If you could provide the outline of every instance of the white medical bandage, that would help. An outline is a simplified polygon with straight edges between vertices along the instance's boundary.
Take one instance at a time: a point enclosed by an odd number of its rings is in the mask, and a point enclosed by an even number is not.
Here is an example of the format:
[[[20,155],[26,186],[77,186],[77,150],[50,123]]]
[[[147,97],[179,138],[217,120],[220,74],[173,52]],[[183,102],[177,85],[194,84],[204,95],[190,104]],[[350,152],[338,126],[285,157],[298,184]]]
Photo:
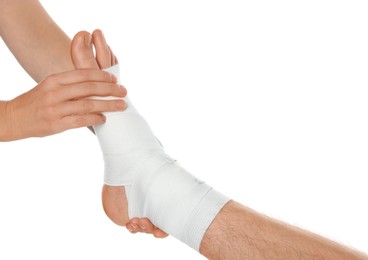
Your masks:
[[[203,182],[191,175],[174,160],[166,154],[143,117],[141,117],[128,98],[126,98],[127,108],[124,112],[105,113],[107,122],[93,127],[99,140],[105,163],[105,172],[104,181],[107,185],[116,186],[125,186],[128,203],[129,218],[137,217],[139,218],[146,217],[155,225],[198,251],[204,234],[218,213],[230,199],[219,193]],[[119,65],[105,69],[119,78]]]

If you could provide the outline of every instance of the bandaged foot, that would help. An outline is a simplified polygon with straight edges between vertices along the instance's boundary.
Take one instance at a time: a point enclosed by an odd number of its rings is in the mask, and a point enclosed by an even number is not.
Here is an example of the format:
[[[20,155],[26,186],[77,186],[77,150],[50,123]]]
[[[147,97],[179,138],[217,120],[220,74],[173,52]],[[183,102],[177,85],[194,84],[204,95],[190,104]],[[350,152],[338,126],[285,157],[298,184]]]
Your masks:
[[[182,167],[164,151],[161,145],[142,116],[137,111],[130,100],[126,98],[127,108],[124,112],[114,112],[107,115],[106,123],[93,127],[98,137],[105,161],[105,183],[112,186],[125,186],[128,203],[128,209],[129,217],[148,217],[152,223],[197,250],[198,250],[203,235],[217,214],[229,199],[216,191],[206,184],[193,176]],[[119,66],[116,65],[106,70],[119,78]]]
[[[106,113],[106,123],[93,127],[97,136],[102,150],[105,163],[104,183],[111,186],[124,186],[128,203],[128,213],[130,218],[137,217],[141,218],[146,217],[155,225],[198,251],[204,234],[218,213],[229,199],[189,173],[172,158],[167,155],[145,120],[137,111],[130,100],[126,97],[127,109],[121,112]],[[119,78],[119,66],[115,65],[105,70],[113,74]]]
[[[78,69],[83,69],[83,68],[100,70],[117,64],[117,59],[108,46],[100,30],[95,30],[92,35],[90,33],[83,31],[76,34],[71,43],[71,57],[75,67]],[[107,216],[115,223],[121,226],[126,226],[131,233],[143,232],[142,233],[152,234],[158,238],[163,238],[169,235],[155,226],[146,218],[139,218],[129,219],[128,212],[128,204],[126,199],[124,186],[111,186],[104,184],[102,191],[102,203]],[[96,50],[96,57],[94,53],[93,46]],[[90,129],[94,130],[91,126]]]

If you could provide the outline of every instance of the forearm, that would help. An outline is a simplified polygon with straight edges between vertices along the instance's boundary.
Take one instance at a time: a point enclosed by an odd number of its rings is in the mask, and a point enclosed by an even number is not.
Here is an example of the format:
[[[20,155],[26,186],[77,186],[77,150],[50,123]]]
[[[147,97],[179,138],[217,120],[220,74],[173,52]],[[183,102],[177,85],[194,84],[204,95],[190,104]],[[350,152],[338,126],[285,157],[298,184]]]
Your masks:
[[[7,140],[9,136],[8,126],[7,121],[6,114],[7,116],[6,109],[7,103],[4,101],[0,101],[0,142],[3,141]]]
[[[38,82],[51,74],[68,70],[74,69],[70,56],[70,39],[58,26],[47,13],[39,2],[35,0],[0,0],[0,35],[18,61],[33,79]]]
[[[211,259],[332,259],[336,260],[343,259],[368,259],[367,257],[341,245],[311,233],[272,219],[255,212],[233,201],[228,203],[218,215],[207,231],[201,243],[201,253],[205,256]]]

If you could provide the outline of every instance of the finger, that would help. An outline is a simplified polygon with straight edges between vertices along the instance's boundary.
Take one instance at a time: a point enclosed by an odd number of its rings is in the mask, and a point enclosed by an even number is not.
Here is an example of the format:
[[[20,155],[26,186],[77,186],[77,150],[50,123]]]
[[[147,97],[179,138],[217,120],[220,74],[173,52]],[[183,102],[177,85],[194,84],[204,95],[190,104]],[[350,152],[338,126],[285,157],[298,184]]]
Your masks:
[[[96,125],[104,123],[106,120],[105,116],[101,114],[88,114],[84,115],[78,115],[68,116],[63,118],[59,121],[57,125],[53,126],[50,127],[53,128],[54,133],[58,133],[71,129]]]
[[[79,99],[81,100],[76,100],[65,102],[54,109],[56,115],[63,117],[71,115],[77,115],[92,114],[104,112],[123,111],[126,107],[126,102],[123,100],[105,100],[83,99]]]
[[[56,83],[60,84],[67,85],[85,82],[100,82],[115,83],[117,82],[117,78],[113,75],[110,73],[96,69],[78,69],[76,70],[68,71],[52,75],[46,78],[46,83],[51,83],[55,84]]]
[[[127,92],[125,88],[114,83],[96,82],[86,82],[70,85],[64,86],[54,91],[53,95],[55,95],[54,98],[60,101],[67,100],[77,99],[94,96],[104,97],[109,96],[119,97],[121,98],[126,96]]]
[[[107,44],[104,36],[101,30],[95,30],[92,34],[92,41],[95,47],[96,53],[96,59],[98,64],[101,69],[104,69],[112,66],[112,56],[110,52],[110,50]]]
[[[93,50],[92,40],[92,36],[89,32],[83,31],[76,33],[71,43],[71,56],[74,66],[79,69],[84,68],[90,68],[99,69],[99,67],[96,61]]]
[[[168,236],[169,235],[160,229],[156,227],[152,233],[154,236],[154,237],[159,238],[164,238]]]

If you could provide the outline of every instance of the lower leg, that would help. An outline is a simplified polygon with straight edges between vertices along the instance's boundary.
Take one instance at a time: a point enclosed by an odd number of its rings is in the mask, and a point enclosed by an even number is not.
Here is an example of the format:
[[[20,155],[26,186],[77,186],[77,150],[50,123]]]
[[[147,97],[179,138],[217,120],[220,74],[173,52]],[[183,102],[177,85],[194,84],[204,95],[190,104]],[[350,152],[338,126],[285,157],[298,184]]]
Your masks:
[[[200,252],[209,259],[304,259],[331,259],[335,260],[358,259],[368,259],[368,257],[327,239],[262,215],[231,200],[219,213],[207,231],[201,243]]]

